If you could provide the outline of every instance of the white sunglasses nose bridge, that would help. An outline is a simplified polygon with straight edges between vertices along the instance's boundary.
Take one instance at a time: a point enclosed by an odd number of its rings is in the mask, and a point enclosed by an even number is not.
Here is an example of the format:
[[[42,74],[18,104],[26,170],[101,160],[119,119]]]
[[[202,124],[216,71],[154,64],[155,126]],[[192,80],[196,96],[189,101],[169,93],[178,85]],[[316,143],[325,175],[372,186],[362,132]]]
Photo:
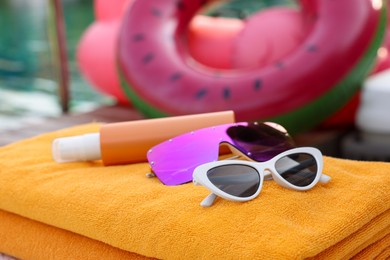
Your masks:
[[[263,170],[263,174],[264,180],[271,180],[273,179],[272,172],[270,169],[267,168]]]

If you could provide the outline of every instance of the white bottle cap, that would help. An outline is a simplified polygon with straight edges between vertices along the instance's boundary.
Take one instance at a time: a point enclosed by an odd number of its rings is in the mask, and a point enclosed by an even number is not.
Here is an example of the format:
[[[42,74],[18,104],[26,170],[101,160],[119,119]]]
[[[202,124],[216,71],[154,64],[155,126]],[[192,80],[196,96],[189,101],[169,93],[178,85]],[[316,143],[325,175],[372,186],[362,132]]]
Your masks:
[[[84,135],[59,138],[55,139],[52,144],[52,151],[53,159],[57,162],[64,162],[87,161],[97,160],[101,159],[100,138],[100,133],[93,133]]]

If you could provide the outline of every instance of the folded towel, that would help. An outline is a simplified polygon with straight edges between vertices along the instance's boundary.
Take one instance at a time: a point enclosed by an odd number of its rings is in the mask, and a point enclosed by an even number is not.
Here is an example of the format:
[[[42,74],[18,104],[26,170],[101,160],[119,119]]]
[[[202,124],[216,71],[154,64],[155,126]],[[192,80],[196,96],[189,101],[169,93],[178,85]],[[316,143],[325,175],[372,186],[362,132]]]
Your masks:
[[[77,234],[48,225],[0,210],[0,252],[23,259],[39,260],[46,259],[72,259],[76,260],[97,259],[151,259],[112,247],[99,241],[93,240]],[[361,251],[352,258],[355,260],[362,260],[371,259],[384,260],[390,258],[390,229],[387,235]]]
[[[385,237],[373,244],[369,246],[357,254],[353,259],[356,260],[364,260],[371,259],[382,260],[386,260],[390,259],[390,234],[387,234]]]
[[[327,185],[319,185],[306,192],[291,191],[283,188],[271,181],[265,182],[260,196],[254,200],[244,203],[219,200],[210,208],[203,208],[198,204],[208,193],[207,189],[189,184],[174,186],[165,186],[157,180],[144,177],[149,170],[148,163],[105,167],[99,162],[58,164],[51,160],[51,142],[54,138],[97,131],[100,124],[90,124],[47,134],[0,148],[0,209],[97,240],[127,251],[150,257],[175,259],[192,258],[294,258],[323,257],[348,258],[381,239],[390,227],[390,163],[361,162],[325,157],[324,172],[333,178]]]
[[[115,248],[99,241],[93,240],[83,236],[29,219],[4,211],[0,210],[0,252],[5,253],[10,256],[16,257],[19,259],[41,260],[48,259],[65,259],[80,260],[95,259],[114,260],[127,259],[142,260],[151,259],[140,255]]]
[[[322,252],[315,256],[315,259],[348,259],[354,256],[360,255],[368,247],[378,242],[378,241],[385,240],[390,233],[390,210],[387,210],[386,212],[373,219],[368,223],[352,234],[334,245],[326,249]],[[382,245],[378,245],[373,248],[372,254],[376,254],[378,255],[387,247]]]

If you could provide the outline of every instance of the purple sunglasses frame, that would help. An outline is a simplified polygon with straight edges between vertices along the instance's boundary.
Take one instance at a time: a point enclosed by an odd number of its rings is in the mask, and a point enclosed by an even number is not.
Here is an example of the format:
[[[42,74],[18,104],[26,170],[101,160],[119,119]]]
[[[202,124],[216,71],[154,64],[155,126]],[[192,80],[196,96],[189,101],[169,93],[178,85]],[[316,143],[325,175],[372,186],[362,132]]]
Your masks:
[[[250,160],[262,162],[270,159],[282,152],[295,147],[295,145],[292,139],[283,127],[275,123],[268,122],[264,123],[256,122],[239,122],[198,129],[172,138],[154,146],[147,152],[147,158],[152,172],[151,176],[156,176],[164,185],[178,185],[190,182],[192,181],[193,170],[198,166],[205,163],[218,160],[220,154],[223,153],[221,146],[227,143],[229,150],[235,154],[240,154]]]

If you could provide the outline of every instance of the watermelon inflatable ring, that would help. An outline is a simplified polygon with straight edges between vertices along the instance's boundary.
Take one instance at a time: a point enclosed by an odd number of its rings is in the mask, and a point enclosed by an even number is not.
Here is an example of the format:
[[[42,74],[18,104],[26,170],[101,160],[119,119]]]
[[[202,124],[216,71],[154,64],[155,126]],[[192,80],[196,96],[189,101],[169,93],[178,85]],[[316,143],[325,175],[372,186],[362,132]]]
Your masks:
[[[208,1],[180,0],[135,0],[128,8],[123,18],[118,40],[118,68],[124,91],[138,109],[149,117],[159,117],[227,110],[234,110],[238,121],[272,120],[283,125],[293,134],[314,127],[340,108],[352,97],[373,66],[385,32],[387,11],[382,0],[299,0],[300,11],[308,29],[307,36],[294,52],[267,66],[227,70],[219,70],[205,66],[195,61],[189,54],[186,40],[187,28],[192,19]]]

